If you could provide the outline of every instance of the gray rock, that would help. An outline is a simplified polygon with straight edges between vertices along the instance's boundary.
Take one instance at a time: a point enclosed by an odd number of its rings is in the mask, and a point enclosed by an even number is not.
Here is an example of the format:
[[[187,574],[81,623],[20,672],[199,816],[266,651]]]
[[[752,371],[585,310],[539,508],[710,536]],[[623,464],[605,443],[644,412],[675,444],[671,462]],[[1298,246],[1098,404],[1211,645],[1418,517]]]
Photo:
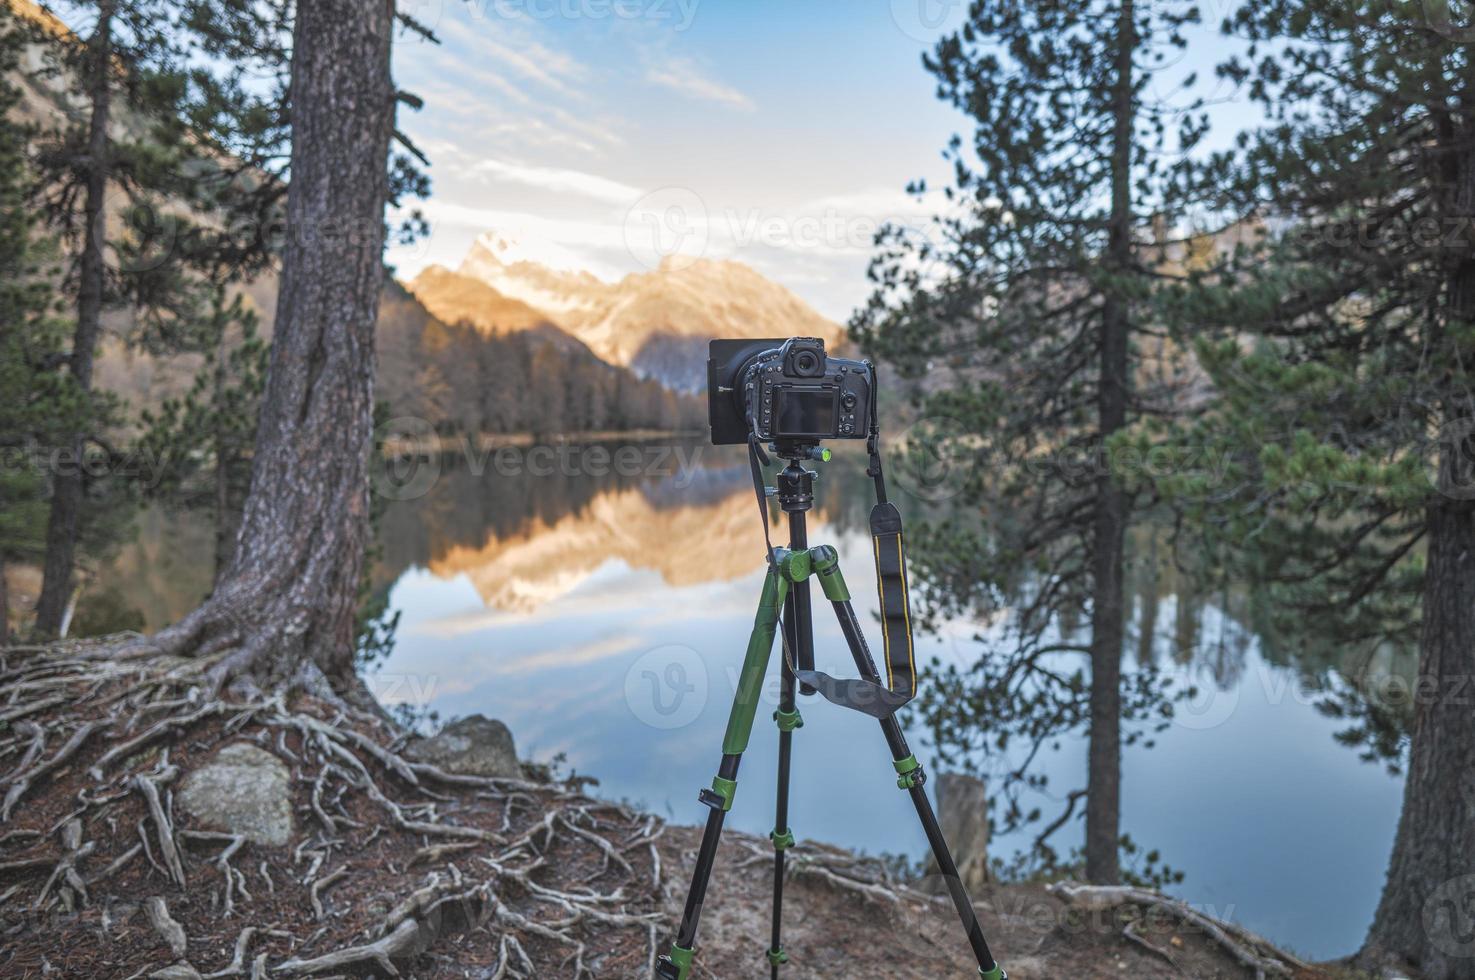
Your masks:
[[[234,743],[221,749],[211,761],[189,774],[184,783],[178,801],[182,808],[200,823],[212,829],[243,836],[252,843],[272,847],[286,846],[292,841],[294,831],[289,772],[285,764],[274,755],[249,743]]]
[[[512,734],[505,724],[478,714],[450,723],[436,736],[411,743],[404,754],[417,761],[427,763],[454,774],[501,778],[524,778],[518,761]]]

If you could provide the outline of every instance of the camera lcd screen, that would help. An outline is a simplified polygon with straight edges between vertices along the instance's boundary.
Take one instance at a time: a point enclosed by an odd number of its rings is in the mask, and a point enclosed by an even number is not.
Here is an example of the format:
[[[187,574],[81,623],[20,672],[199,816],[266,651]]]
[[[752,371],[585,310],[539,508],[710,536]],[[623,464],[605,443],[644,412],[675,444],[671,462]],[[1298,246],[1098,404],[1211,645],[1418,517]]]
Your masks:
[[[836,433],[838,390],[833,388],[809,389],[780,388],[777,393],[775,409],[777,418],[773,431],[776,436],[801,436],[834,437]]]

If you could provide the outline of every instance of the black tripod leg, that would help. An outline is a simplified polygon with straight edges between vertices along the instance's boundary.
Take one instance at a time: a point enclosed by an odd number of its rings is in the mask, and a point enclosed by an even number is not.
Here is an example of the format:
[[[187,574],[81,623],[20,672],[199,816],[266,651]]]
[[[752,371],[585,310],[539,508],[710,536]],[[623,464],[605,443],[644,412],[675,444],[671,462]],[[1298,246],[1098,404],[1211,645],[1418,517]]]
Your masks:
[[[794,837],[788,822],[789,795],[793,731],[804,723],[796,705],[796,680],[785,657],[781,670],[780,705],[774,714],[779,730],[779,748],[776,803],[774,831],[770,834],[775,850],[772,911],[771,940],[768,956],[771,967],[771,980],[777,980],[780,967],[789,960],[781,942],[783,898],[786,850],[794,845]],[[797,649],[797,635],[800,619],[793,614],[800,597],[792,590],[785,608],[784,629],[787,647],[791,650]]]
[[[700,791],[699,800],[710,808],[679,930],[671,951],[658,961],[655,976],[664,980],[687,980],[691,972],[697,931],[726,813],[732,806],[741,757],[748,744],[774,640],[778,618],[787,593],[787,552],[782,552],[782,560],[767,575],[724,737],[722,760],[711,787]]]
[[[793,583],[785,609],[785,625],[792,625],[792,630],[786,628],[789,650],[794,660],[794,666],[801,671],[811,671],[815,668],[813,642],[812,609],[810,598],[810,582],[805,578]],[[802,510],[788,512],[789,548],[794,553],[808,550],[806,513]],[[808,684],[799,683],[799,695],[811,696],[818,692]],[[789,471],[785,470],[780,479],[781,488]]]
[[[893,715],[880,721],[898,775],[897,784],[909,794],[978,963],[980,975],[987,980],[1006,980],[1004,972],[994,959],[984,937],[971,900],[966,891],[924,788],[925,774],[909,748],[901,728]],[[815,566],[826,595],[830,599],[857,668],[863,678],[877,684],[882,682],[853,610],[845,584],[832,554],[823,562],[816,561]]]

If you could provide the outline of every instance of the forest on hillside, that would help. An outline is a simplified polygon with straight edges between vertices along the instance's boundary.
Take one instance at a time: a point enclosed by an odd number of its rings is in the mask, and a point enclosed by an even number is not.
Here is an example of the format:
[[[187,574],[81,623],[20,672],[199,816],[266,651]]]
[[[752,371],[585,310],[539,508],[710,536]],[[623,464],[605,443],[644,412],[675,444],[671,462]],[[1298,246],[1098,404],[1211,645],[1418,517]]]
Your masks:
[[[641,378],[628,369],[607,363],[558,330],[531,329],[491,335],[467,323],[446,324],[439,321],[397,283],[389,283],[381,300],[376,343],[379,350],[379,395],[390,415],[422,418],[444,433],[523,433],[538,436],[628,432],[632,431],[693,432],[705,425],[706,401],[686,392],[675,392],[655,380]]]

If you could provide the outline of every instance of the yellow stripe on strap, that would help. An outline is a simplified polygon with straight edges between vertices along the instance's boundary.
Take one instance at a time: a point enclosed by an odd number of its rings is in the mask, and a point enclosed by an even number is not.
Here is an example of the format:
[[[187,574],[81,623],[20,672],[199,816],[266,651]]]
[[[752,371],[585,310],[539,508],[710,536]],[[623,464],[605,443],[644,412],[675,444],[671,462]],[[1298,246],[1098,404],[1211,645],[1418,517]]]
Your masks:
[[[879,538],[873,535],[873,548],[882,621],[883,649],[887,672],[887,685],[889,689],[894,689],[894,683],[889,644],[889,630],[885,629],[886,615],[886,603],[884,591],[884,575],[880,565],[879,548]]]

